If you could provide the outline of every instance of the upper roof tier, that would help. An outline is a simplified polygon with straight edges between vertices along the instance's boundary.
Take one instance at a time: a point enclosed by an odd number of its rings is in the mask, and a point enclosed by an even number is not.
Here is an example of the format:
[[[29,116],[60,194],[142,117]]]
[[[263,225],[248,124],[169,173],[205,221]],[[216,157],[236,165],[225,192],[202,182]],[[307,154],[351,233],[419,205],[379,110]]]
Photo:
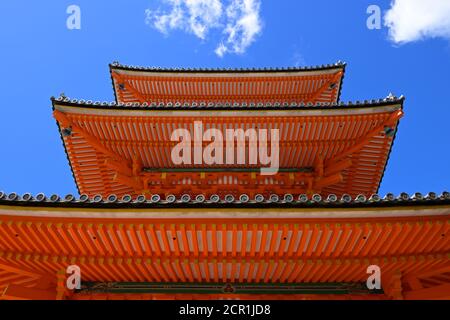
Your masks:
[[[346,65],[340,62],[330,65],[325,65],[313,67],[276,69],[167,69],[126,66],[116,63],[109,65],[116,99],[117,103],[157,103],[178,102],[182,104],[187,103],[246,103],[250,102],[261,103],[294,103],[301,104],[334,103],[338,102]]]

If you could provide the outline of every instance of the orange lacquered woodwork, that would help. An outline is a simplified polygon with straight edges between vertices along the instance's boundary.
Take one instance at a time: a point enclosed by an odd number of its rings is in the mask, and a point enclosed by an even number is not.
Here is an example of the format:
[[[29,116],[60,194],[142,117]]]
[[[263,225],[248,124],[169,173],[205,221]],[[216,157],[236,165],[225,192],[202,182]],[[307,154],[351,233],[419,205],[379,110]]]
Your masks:
[[[346,193],[354,196],[361,194],[369,196],[377,191],[393,141],[393,136],[385,134],[385,127],[392,127],[394,131],[402,114],[400,105],[393,103],[374,113],[348,111],[338,115],[327,114],[280,116],[274,111],[263,114],[226,111],[220,115],[212,116],[207,112],[191,114],[187,111],[172,116],[170,112],[159,114],[150,110],[139,111],[139,116],[130,111],[124,116],[108,112],[107,107],[94,112],[82,105],[68,106],[56,104],[54,114],[61,128],[71,127],[72,134],[63,138],[67,152],[80,193],[90,195],[158,194],[163,197],[169,194],[209,195],[216,194],[222,196],[229,194],[236,196],[246,192],[251,197],[259,193],[265,195],[291,193],[295,195],[316,193],[341,195]],[[246,169],[256,169],[267,166],[261,164],[189,165],[174,165],[170,152],[179,141],[171,141],[171,133],[178,128],[186,128],[193,134],[194,121],[201,121],[204,128],[269,128],[280,129],[279,151],[279,168],[291,169],[269,176],[254,172],[245,172]],[[230,171],[229,167],[244,169],[240,172]],[[250,147],[246,142],[245,153],[249,155]],[[303,168],[310,168],[311,172],[302,172]],[[212,168],[221,168],[213,172],[207,170]],[[196,152],[192,143],[192,155]],[[235,156],[238,150],[235,142]],[[188,171],[192,167],[198,171]],[[204,142],[203,147],[210,143]]]
[[[112,104],[84,102],[61,97],[53,100],[53,110],[78,189],[93,201],[32,198],[26,199],[15,194],[0,195],[0,300],[17,299],[393,299],[450,299],[450,229],[448,193],[438,199],[430,194],[426,201],[416,195],[408,200],[365,200],[361,197],[350,203],[325,200],[329,194],[367,197],[377,192],[403,111],[403,98],[397,99],[391,95],[384,100],[343,104],[339,100],[345,66],[339,63],[330,66],[289,70],[203,71],[155,70],[125,66],[115,63],[110,68],[116,102]],[[175,129],[187,129],[194,138],[194,124],[201,121],[203,129],[279,129],[280,142],[269,141],[269,147],[277,142],[279,149],[279,171],[274,175],[262,175],[259,169],[268,165],[248,163],[248,154],[255,150],[246,142],[244,149],[238,149],[235,140],[234,153],[245,152],[247,161],[243,164],[174,164],[170,154],[179,141],[172,141],[171,135]],[[367,267],[375,265],[381,268],[382,294],[365,293],[336,295],[312,294],[232,294],[225,290],[220,294],[176,293],[149,293],[137,294],[73,292],[66,287],[67,266],[79,265],[83,282],[106,284],[110,282],[176,284],[189,289],[188,284],[240,284],[247,289],[256,284],[363,284],[368,278]],[[252,200],[258,193],[264,196],[293,194],[294,198],[321,194],[324,201],[285,203],[281,201],[240,203],[236,206],[224,206],[220,203],[152,201],[116,201],[119,196],[157,195],[163,199],[170,195],[211,196],[248,195]],[[198,151],[191,144],[191,155]]]
[[[223,73],[206,73],[198,72],[188,73],[184,72],[172,73],[137,71],[124,70],[112,67],[111,73],[117,101],[121,103],[165,103],[169,102],[190,103],[265,103],[285,102],[290,103],[334,103],[338,101],[344,71],[343,66],[332,69],[319,71],[277,72],[241,73],[237,72]]]
[[[331,218],[326,221],[319,219],[257,218],[198,219],[124,218],[54,218],[42,216],[16,216],[0,215],[0,289],[12,285],[35,288],[43,277],[47,277],[74,264],[81,267],[84,281],[147,282],[297,283],[361,282],[367,279],[367,266],[378,264],[386,275],[399,272],[404,275],[406,289],[423,290],[413,293],[418,295],[434,285],[441,283],[445,285],[450,266],[449,254],[450,246],[449,237],[450,223],[447,216],[376,218]]]

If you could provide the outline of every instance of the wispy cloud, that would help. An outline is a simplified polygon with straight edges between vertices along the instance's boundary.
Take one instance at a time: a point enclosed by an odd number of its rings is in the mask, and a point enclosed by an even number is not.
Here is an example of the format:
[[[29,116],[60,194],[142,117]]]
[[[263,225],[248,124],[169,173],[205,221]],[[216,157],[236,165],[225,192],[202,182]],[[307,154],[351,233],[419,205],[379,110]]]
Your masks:
[[[169,9],[146,10],[146,23],[167,36],[171,30],[181,30],[185,32],[193,34],[201,40],[206,40],[210,30],[220,31],[221,40],[216,47],[215,52],[219,57],[223,57],[227,53],[233,53],[240,54],[244,53],[262,31],[262,21],[260,13],[261,0],[161,0]]]
[[[294,51],[291,58],[291,62],[295,67],[299,67],[303,65],[306,65],[306,62],[297,45],[294,45]]]
[[[240,53],[244,53],[249,46],[253,43],[256,37],[262,31],[262,24],[260,16],[260,1],[256,0],[234,0],[226,7],[226,13],[227,21],[226,28],[222,31],[226,35],[226,39],[224,42],[220,43],[216,50],[216,54],[222,56],[227,52]]]
[[[218,27],[223,11],[221,0],[164,0],[163,2],[170,6],[169,12],[160,10],[152,11],[148,9],[146,11],[146,23],[151,25],[162,33],[168,35],[170,30],[179,29],[193,34],[199,38],[204,40],[206,37],[210,28]]]
[[[400,44],[420,40],[426,38],[433,38],[440,37],[450,39],[450,0],[392,0],[391,7],[385,14],[385,24],[389,29],[389,36],[392,41]]]

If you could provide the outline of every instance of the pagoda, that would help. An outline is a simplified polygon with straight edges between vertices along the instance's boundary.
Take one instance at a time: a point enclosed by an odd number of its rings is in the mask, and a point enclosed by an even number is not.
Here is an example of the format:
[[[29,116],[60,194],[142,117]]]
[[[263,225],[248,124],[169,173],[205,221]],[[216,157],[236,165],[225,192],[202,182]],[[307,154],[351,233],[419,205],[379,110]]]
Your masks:
[[[379,196],[378,191],[403,111],[404,98],[390,95],[386,99],[343,103],[340,98],[346,64],[339,63],[314,67],[278,69],[167,69],[135,67],[112,63],[110,70],[115,99],[112,103],[71,99],[63,95],[52,99],[53,112],[79,195],[59,195],[0,193],[0,299],[333,299],[450,299],[450,193],[407,194]],[[80,272],[81,286],[68,288],[69,270],[75,266]],[[374,267],[381,271],[380,287],[368,286],[369,269]],[[232,144],[220,144],[217,137],[221,133]],[[175,154],[187,161],[173,161],[176,147],[183,151]],[[181,139],[174,139],[174,132],[189,134]],[[275,133],[264,138],[259,132]],[[250,142],[253,133],[260,141]]]

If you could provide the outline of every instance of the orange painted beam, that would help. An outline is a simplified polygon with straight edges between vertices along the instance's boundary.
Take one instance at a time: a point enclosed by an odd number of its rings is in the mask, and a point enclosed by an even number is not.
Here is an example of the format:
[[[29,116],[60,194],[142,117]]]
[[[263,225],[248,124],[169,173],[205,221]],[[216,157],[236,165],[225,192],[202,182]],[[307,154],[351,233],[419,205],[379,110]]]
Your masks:
[[[382,124],[365,134],[365,136],[361,138],[359,142],[335,156],[330,160],[326,161],[326,165],[328,165],[332,162],[336,162],[358,151],[366,145],[375,135],[379,134],[384,128],[386,126],[392,125],[400,119],[403,115],[403,111],[399,110],[390,115],[388,119]]]
[[[35,289],[12,284],[7,286],[0,295],[0,300],[56,300],[56,291]]]
[[[429,288],[422,289],[404,292],[404,298],[407,300],[444,300],[450,300],[450,283],[445,284]]]

